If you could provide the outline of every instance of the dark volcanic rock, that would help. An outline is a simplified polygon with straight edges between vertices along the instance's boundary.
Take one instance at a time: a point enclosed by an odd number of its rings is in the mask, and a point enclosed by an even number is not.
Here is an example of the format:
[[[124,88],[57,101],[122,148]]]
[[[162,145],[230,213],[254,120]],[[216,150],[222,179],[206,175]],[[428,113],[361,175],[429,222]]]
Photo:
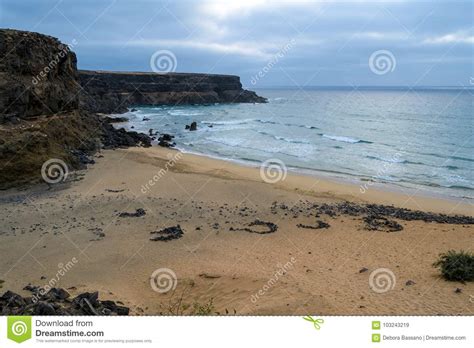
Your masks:
[[[115,117],[105,116],[101,119],[104,121],[108,123],[120,123],[127,122],[130,120],[126,117]]]
[[[292,206],[291,208],[284,204],[275,201],[271,204],[270,211],[273,215],[290,216],[296,218],[302,215],[307,218],[313,217],[320,218],[324,216],[332,218],[347,216],[352,217],[352,220],[359,220],[365,222],[363,228],[370,230],[376,230],[390,232],[394,232],[404,230],[400,221],[423,221],[429,223],[453,224],[470,225],[474,224],[474,217],[462,215],[450,215],[399,208],[394,206],[371,204],[360,204],[349,202],[317,204],[306,200]],[[327,227],[319,223],[316,225],[310,225],[298,224],[297,227],[302,228],[316,228]]]
[[[80,86],[77,81],[76,56],[67,46],[55,38],[37,33],[8,29],[0,29],[0,123],[17,119],[27,119],[42,115],[50,115],[60,112],[70,111],[78,108]]]
[[[40,287],[29,285],[24,288],[32,292],[33,297],[23,297],[10,291],[8,291],[0,297],[0,315],[129,315],[129,308],[124,306],[120,306],[109,300],[103,301],[99,300],[97,291],[92,293],[87,292],[79,295],[72,300],[69,300],[69,294],[66,290],[56,288],[52,289],[45,294]]]
[[[133,213],[125,212],[120,213],[119,216],[120,217],[140,217],[146,215],[145,209],[139,208]]]
[[[313,229],[320,229],[325,228],[325,229],[330,227],[330,225],[329,224],[324,222],[320,220],[317,220],[316,223],[316,225],[310,225],[298,224],[297,226],[298,228]]]
[[[125,113],[131,105],[168,105],[191,104],[236,103],[259,103],[266,102],[266,99],[259,96],[254,92],[242,89],[239,76],[227,75],[197,74],[189,73],[169,73],[165,74],[120,72],[88,71],[81,70],[79,74],[80,82],[84,90],[80,97],[81,106],[85,109],[93,112],[112,113]]]
[[[318,214],[334,217],[338,215],[361,216],[367,216],[369,222],[373,219],[378,219],[381,217],[397,219],[408,221],[416,221],[433,222],[451,224],[474,224],[474,217],[469,216],[453,215],[440,214],[400,208],[392,206],[373,204],[362,205],[349,202],[342,202],[344,203],[332,204],[325,204],[315,207],[315,213]],[[385,222],[379,221],[379,223],[387,223]],[[392,224],[394,228],[397,225]]]
[[[230,228],[231,231],[244,231],[252,233],[263,234],[273,233],[277,231],[278,227],[277,225],[271,222],[267,222],[263,221],[257,219],[257,220],[254,221],[248,224],[248,227],[240,228]],[[253,228],[257,226],[262,226],[266,229],[260,230]],[[249,227],[254,227],[252,228]]]
[[[369,215],[363,218],[363,219],[366,224],[365,229],[370,230],[374,230],[391,232],[395,232],[403,230],[403,226],[396,222],[397,221],[387,219],[386,217],[373,215]]]
[[[174,147],[175,145],[175,143],[173,141],[174,136],[173,136],[169,134],[162,134],[158,139],[158,145],[164,147]]]
[[[169,142],[173,140],[174,136],[164,133],[166,134],[162,134],[162,136],[158,139],[161,140]]]
[[[64,300],[70,297],[70,295],[65,289],[59,288],[53,288],[48,292],[47,296],[52,300],[58,299],[60,300]]]
[[[24,299],[19,295],[11,291],[6,291],[0,298],[0,304],[7,307],[18,307],[25,306],[27,302],[25,299]]]
[[[124,147],[138,146],[149,147],[151,146],[151,139],[147,134],[140,133],[133,131],[128,131],[123,128],[117,129],[110,124],[104,123],[103,126],[102,141],[104,148],[109,149]]]
[[[152,237],[149,239],[152,241],[168,241],[181,238],[183,236],[184,232],[180,226],[181,225],[177,225],[177,226],[168,227],[160,230],[158,231],[153,231],[149,233],[153,234],[157,235]]]
[[[56,311],[52,304],[50,303],[39,301],[34,308],[33,314],[36,315],[56,315]]]

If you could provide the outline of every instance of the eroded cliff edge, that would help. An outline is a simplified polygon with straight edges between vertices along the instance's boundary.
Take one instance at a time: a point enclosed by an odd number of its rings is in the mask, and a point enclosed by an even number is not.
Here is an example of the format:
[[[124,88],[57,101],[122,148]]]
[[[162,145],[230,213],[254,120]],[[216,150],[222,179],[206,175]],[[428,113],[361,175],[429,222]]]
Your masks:
[[[99,149],[132,146],[142,144],[148,147],[150,140],[148,136],[116,129],[103,118],[80,108],[79,103],[81,90],[76,64],[76,55],[64,44],[54,37],[37,33],[10,29],[0,29],[0,190],[33,182],[41,182],[41,173],[43,164],[52,159],[59,159],[67,164],[69,170],[84,168],[86,164],[93,162],[89,157]]]
[[[81,107],[91,112],[112,113],[119,113],[126,112],[129,107],[136,105],[170,105],[193,104],[230,103],[259,103],[266,102],[265,98],[259,96],[254,92],[243,89],[239,77],[232,75],[203,74],[191,73],[169,73],[165,74],[138,72],[116,72],[79,70],[79,79],[83,90],[80,101]]]
[[[150,146],[152,140],[146,135],[115,128],[109,123],[111,119],[97,113],[119,113],[134,105],[179,104],[203,104],[219,102],[265,102],[266,100],[249,91],[243,90],[238,76],[195,74],[171,74],[83,71],[78,71],[76,55],[56,38],[38,33],[9,29],[0,29],[0,189],[8,188],[41,180],[41,172],[45,163],[52,159],[59,159],[67,164],[69,170],[84,168],[86,164],[93,162],[90,158],[98,149],[134,146]]]

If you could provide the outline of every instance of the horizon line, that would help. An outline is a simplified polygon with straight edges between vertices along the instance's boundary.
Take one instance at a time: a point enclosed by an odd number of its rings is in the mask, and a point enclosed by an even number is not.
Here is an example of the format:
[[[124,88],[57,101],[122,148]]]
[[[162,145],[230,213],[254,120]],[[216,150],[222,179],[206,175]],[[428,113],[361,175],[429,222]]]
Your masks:
[[[474,89],[474,84],[473,86],[451,85],[422,85],[418,86],[402,85],[309,85],[305,86],[285,85],[274,85],[258,86],[254,86],[244,85],[244,87],[249,88],[257,89],[274,88],[292,88],[296,89],[315,88],[345,88],[349,89],[362,88],[400,88],[411,89],[434,88],[445,88],[470,89]]]

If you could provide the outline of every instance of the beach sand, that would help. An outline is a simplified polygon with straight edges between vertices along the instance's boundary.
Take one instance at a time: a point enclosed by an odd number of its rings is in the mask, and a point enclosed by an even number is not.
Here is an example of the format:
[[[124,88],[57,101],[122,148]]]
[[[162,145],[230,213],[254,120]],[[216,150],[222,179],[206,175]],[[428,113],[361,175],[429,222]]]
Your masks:
[[[313,204],[343,202],[393,204],[399,207],[441,213],[473,215],[472,204],[424,197],[412,193],[392,192],[371,186],[362,194],[359,186],[289,173],[284,180],[273,184],[262,181],[259,169],[155,147],[103,151],[89,169],[69,178],[69,182],[52,186],[42,185],[21,191],[11,190],[2,192],[0,203],[0,277],[3,288],[27,295],[23,288],[28,283],[43,286],[52,278],[58,280],[56,286],[66,288],[73,295],[86,291],[99,290],[101,299],[121,300],[135,314],[190,314],[212,302],[212,313],[246,315],[303,315],[307,314],[334,315],[403,315],[472,314],[474,310],[474,283],[445,282],[432,265],[438,254],[450,250],[473,249],[474,226],[397,220],[404,230],[390,233],[366,230],[361,216],[342,215],[333,217],[322,215],[317,218],[329,224],[329,228],[316,229],[300,228],[298,224],[315,225],[316,217],[310,213]],[[176,288],[166,293],[155,292],[150,285],[150,275],[159,268],[171,269],[177,276]],[[182,238],[169,241],[150,241],[151,232],[178,224],[185,230]],[[241,230],[257,219],[278,225],[275,233],[259,234]],[[390,271],[387,285],[371,282],[384,268]],[[141,207],[147,214],[140,217],[119,217],[120,212],[133,212]],[[73,260],[78,261],[63,275],[57,275],[57,271]],[[266,226],[255,226],[258,231],[264,231]]]

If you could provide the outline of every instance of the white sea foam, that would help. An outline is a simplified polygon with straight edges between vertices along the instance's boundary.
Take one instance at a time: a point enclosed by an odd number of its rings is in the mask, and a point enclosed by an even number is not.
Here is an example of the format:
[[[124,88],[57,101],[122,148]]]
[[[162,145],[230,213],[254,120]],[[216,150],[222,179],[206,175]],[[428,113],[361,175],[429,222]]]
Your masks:
[[[381,161],[391,163],[408,163],[408,161],[400,158],[394,157],[389,158],[387,157],[371,156],[367,156],[367,158]]]
[[[220,121],[211,121],[209,120],[201,121],[202,124],[222,125],[233,125],[246,124],[251,122],[255,120],[253,119],[244,119],[242,120],[238,120]]]
[[[170,110],[166,112],[169,113],[167,114],[174,116],[197,116],[204,115],[203,113],[195,111],[183,110]]]
[[[371,143],[371,142],[354,138],[343,136],[338,136],[332,135],[322,134],[323,137],[333,140],[342,142],[351,143],[359,143],[363,142],[367,143]]]

